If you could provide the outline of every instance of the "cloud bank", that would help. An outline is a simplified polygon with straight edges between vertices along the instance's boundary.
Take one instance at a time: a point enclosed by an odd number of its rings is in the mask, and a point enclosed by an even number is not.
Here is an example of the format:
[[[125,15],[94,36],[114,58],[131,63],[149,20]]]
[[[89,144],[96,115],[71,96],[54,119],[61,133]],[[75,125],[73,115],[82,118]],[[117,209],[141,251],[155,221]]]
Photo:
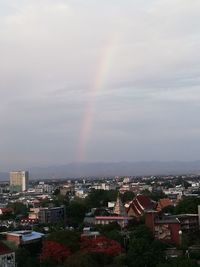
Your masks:
[[[131,0],[124,1],[64,0],[1,0],[0,5],[0,130],[1,134],[0,145],[0,169],[19,168],[31,166],[45,166],[53,164],[63,164],[80,160],[88,162],[106,161],[191,160],[200,159],[200,127],[198,121],[200,105],[199,75],[200,61],[199,49],[200,39],[199,27],[200,23],[199,11],[200,5],[199,0],[161,0],[157,1]],[[80,141],[86,121],[88,126],[83,139],[84,144],[80,152]]]

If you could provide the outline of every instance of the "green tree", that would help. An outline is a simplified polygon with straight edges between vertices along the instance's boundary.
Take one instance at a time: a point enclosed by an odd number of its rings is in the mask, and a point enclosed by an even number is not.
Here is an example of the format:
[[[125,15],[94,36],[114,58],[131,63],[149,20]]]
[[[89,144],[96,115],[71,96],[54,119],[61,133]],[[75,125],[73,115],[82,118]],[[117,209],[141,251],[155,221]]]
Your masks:
[[[53,194],[54,195],[56,196],[60,194],[60,189],[58,188],[56,188]]]
[[[141,194],[142,194],[149,197],[151,199],[155,201],[159,201],[158,200],[166,197],[166,195],[162,192],[164,191],[158,191],[150,192],[150,191],[146,189],[142,191]]]
[[[110,223],[106,225],[100,225],[96,226],[96,229],[103,235],[113,240],[115,240],[119,242],[123,245],[123,238],[121,234],[121,228],[117,222],[113,222],[111,223]]]
[[[85,200],[85,203],[88,208],[88,209],[100,207],[104,207],[107,206],[108,202],[112,201],[116,201],[118,192],[117,190],[93,190],[88,196]]]
[[[47,198],[43,199],[41,202],[41,206],[44,207],[49,207],[49,204],[52,202]]]
[[[132,239],[140,239],[140,238],[144,239],[148,242],[149,242],[153,241],[153,237],[151,231],[144,225],[138,225],[132,230],[131,234],[130,234]]]
[[[27,249],[23,248],[18,248],[16,251],[16,259],[17,267],[39,267],[39,262],[36,257],[31,256],[30,252]]]
[[[72,252],[78,251],[80,247],[79,242],[80,238],[80,234],[78,232],[74,231],[65,230],[61,230],[59,231],[53,232],[48,235],[47,239],[53,241],[55,241],[61,244],[63,244],[69,247]]]
[[[159,263],[155,266],[158,267],[198,267],[199,265],[193,260],[189,259],[185,257],[179,257],[176,259],[171,259],[167,261],[164,263]]]
[[[20,215],[27,216],[28,214],[28,210],[27,206],[20,202],[16,202],[14,203],[10,203],[8,204],[8,208],[12,208],[14,212],[15,217],[16,216]]]
[[[123,203],[125,203],[129,201],[132,201],[134,199],[135,195],[132,191],[126,191],[125,193],[121,195],[121,199]]]
[[[69,204],[69,197],[67,195],[65,196],[58,194],[55,196],[54,197],[54,198],[52,202],[55,206],[59,206],[64,205],[68,206]]]
[[[91,267],[98,266],[98,263],[92,258],[90,254],[86,253],[82,253],[78,252],[80,253],[76,253],[69,257],[66,261],[64,265],[64,266],[69,267]]]
[[[52,261],[48,259],[46,260],[45,260],[40,263],[40,267],[58,267],[58,265],[52,262]]]
[[[171,205],[166,207],[165,206],[162,210],[162,214],[163,213],[175,214],[175,207]]]
[[[158,262],[160,262],[164,261],[164,254],[163,250],[164,250],[163,244],[158,241],[154,241],[150,242],[143,238],[139,238],[134,240],[133,240],[128,251],[127,256],[127,265],[131,267],[142,267],[146,266],[151,267],[155,267]]]
[[[87,208],[85,204],[82,200],[77,201],[76,199],[75,201],[68,202],[70,203],[66,206],[66,217],[69,225],[70,224],[72,226],[77,227],[82,223],[85,216],[85,214],[87,210]]]
[[[126,254],[121,254],[115,257],[113,262],[115,267],[124,267],[126,264]]]
[[[196,197],[184,197],[178,204],[175,209],[175,214],[191,213],[195,213],[194,214],[198,212],[198,205],[200,205],[200,198]]]
[[[163,245],[160,241],[154,240],[152,235],[148,228],[142,225],[140,225],[134,229],[130,235],[130,243],[129,248],[127,254],[127,265],[130,267],[142,267],[146,266],[151,267],[155,267],[158,262],[163,262],[164,260],[164,252],[165,245]]]

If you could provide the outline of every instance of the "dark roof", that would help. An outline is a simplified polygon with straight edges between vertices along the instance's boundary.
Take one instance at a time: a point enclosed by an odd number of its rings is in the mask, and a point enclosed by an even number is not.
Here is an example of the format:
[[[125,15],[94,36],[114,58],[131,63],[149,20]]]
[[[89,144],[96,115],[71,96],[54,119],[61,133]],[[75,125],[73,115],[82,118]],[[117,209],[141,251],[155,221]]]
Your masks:
[[[179,224],[180,223],[178,219],[176,218],[169,218],[165,219],[159,219],[155,220],[155,224],[167,224],[165,223],[169,224],[171,223],[175,224],[173,223]]]
[[[166,217],[174,218],[183,219],[198,218],[198,214],[178,214],[176,215],[172,215]]]

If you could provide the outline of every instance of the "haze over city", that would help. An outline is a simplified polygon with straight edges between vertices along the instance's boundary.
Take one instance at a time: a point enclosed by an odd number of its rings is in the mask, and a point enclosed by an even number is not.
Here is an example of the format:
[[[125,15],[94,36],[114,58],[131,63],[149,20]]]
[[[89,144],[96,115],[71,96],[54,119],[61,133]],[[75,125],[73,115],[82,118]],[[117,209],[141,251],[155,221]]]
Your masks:
[[[138,0],[116,1],[73,0],[69,1],[37,0],[0,0],[0,7],[0,141],[0,170],[38,166],[62,165],[72,162],[158,161],[194,161],[200,159],[200,129],[198,116],[200,105],[199,77],[200,57],[199,53],[200,37],[199,27],[200,23],[200,1],[171,0],[147,1]]]

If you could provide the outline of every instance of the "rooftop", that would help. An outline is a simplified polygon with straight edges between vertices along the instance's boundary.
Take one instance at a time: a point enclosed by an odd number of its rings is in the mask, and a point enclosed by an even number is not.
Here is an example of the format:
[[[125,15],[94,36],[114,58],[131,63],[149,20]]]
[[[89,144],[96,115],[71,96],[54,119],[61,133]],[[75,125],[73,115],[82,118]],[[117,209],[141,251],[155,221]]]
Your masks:
[[[7,235],[11,235],[21,237],[23,242],[32,241],[32,240],[41,239],[44,235],[43,233],[32,231],[15,231],[13,232],[8,232],[4,233]]]
[[[126,216],[96,216],[95,219],[100,220],[127,220],[132,219],[130,217]]]

